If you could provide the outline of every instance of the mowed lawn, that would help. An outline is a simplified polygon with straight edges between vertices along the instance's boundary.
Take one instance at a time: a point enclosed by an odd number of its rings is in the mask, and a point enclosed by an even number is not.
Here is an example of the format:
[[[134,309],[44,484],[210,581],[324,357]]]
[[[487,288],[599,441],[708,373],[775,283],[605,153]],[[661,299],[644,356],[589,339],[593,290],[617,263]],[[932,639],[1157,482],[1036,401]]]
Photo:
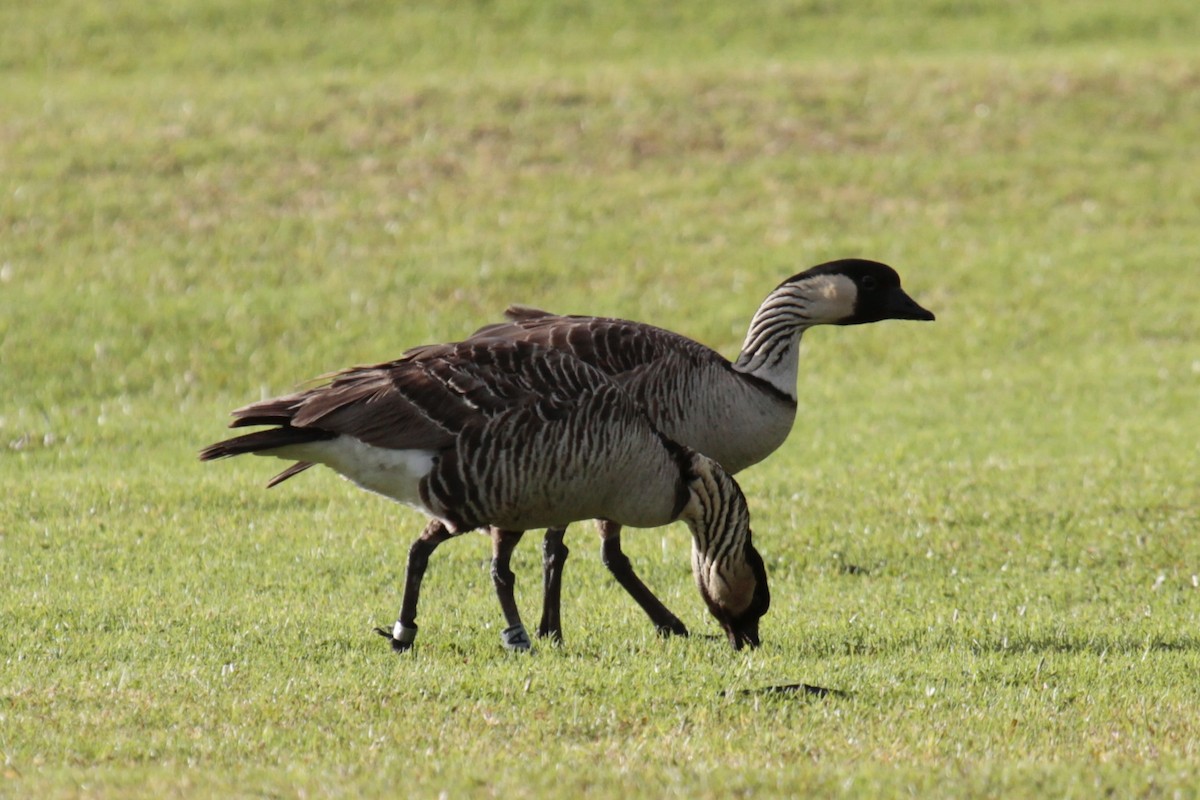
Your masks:
[[[1194,797],[1200,791],[1200,5],[1179,1],[680,4],[499,2],[386,4],[211,0],[71,2],[5,3],[0,18],[0,797],[526,797],[933,796]],[[733,357],[755,306],[782,278],[845,255],[888,261],[938,321],[811,330],[804,338],[797,427],[778,454],[740,475],[773,590],[759,651],[732,652],[692,586],[684,526],[627,533],[626,548],[641,574],[695,634],[664,641],[602,567],[591,525],[572,526],[564,592],[565,644],[521,656],[503,652],[484,536],[467,535],[436,552],[424,587],[417,650],[398,658],[371,629],[395,620],[407,549],[424,519],[318,470],[266,491],[277,464],[255,458],[200,465],[195,451],[224,435],[228,410],[343,366],[392,358],[413,344],[461,338],[514,303],[640,319],[689,334]],[[529,624],[541,607],[539,532],[517,549],[518,599]],[[759,691],[800,681],[844,692],[821,698]]]

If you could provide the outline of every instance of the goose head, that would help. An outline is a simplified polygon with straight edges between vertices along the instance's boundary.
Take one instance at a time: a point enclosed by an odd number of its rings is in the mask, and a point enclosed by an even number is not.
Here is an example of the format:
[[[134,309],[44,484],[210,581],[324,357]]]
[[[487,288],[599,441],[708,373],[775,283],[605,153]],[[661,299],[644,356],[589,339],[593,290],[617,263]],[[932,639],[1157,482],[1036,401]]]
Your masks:
[[[760,643],[758,636],[758,622],[770,607],[770,590],[767,584],[767,567],[763,565],[761,556],[747,540],[740,558],[727,558],[718,562],[705,559],[701,553],[692,550],[692,567],[701,596],[735,650],[748,646],[755,649]]]
[[[863,259],[842,259],[815,266],[788,279],[775,291],[796,292],[804,299],[804,313],[811,324],[857,325],[889,319],[902,319],[932,321],[936,316],[917,303],[902,289],[899,275],[887,264]]]
[[[680,516],[693,528],[692,557],[693,574],[702,598],[735,649],[759,646],[759,620],[769,610],[770,598],[766,571],[762,558],[753,545],[748,506],[737,482],[713,460],[694,451],[681,451],[680,456],[688,476],[688,499]]]
[[[694,552],[693,567],[698,586],[705,603],[724,631],[733,648],[740,651],[745,645],[755,649],[760,645],[759,622],[769,609],[770,595],[765,567],[761,556],[748,539],[741,558],[727,560],[722,563],[707,562]]]

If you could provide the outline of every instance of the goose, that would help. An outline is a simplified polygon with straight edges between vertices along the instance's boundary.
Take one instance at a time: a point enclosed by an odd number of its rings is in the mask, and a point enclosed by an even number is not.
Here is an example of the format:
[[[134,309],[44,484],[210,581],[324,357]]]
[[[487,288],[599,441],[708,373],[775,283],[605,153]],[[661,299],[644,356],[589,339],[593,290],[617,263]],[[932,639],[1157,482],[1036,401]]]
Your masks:
[[[787,278],[767,295],[752,318],[738,357],[732,362],[706,346],[672,331],[629,320],[587,316],[563,316],[523,306],[511,306],[505,314],[509,321],[485,326],[470,336],[467,341],[528,341],[566,352],[608,374],[630,394],[665,435],[716,460],[728,473],[736,473],[764,459],[782,445],[791,431],[798,408],[797,387],[800,342],[804,332],[815,325],[857,325],[891,319],[934,321],[935,315],[918,304],[902,289],[899,275],[887,264],[858,258],[825,262]],[[620,584],[635,598],[661,633],[687,636],[687,627],[642,584],[620,546],[620,522],[611,519],[599,521],[602,560]],[[561,641],[561,576],[568,554],[562,527],[547,530],[543,545],[544,601],[538,635]]]
[[[506,624],[501,637],[506,648],[525,651],[532,646],[515,603],[511,554],[526,529],[564,527],[572,521],[601,518],[630,527],[656,527],[681,519],[692,529],[692,572],[702,598],[735,649],[759,646],[759,622],[771,603],[764,563],[752,542],[747,503],[735,480],[715,461],[664,436],[617,381],[567,353],[530,342],[497,340],[416,347],[396,361],[351,368],[332,375],[324,385],[235,409],[230,427],[269,426],[210,445],[199,452],[203,462],[250,453],[295,462],[268,482],[271,487],[319,463],[363,488],[418,509],[431,520],[410,550],[401,610],[392,631],[377,629],[400,652],[411,648],[417,632],[416,613],[421,581],[431,552],[452,536],[484,527],[492,537],[492,579]]]

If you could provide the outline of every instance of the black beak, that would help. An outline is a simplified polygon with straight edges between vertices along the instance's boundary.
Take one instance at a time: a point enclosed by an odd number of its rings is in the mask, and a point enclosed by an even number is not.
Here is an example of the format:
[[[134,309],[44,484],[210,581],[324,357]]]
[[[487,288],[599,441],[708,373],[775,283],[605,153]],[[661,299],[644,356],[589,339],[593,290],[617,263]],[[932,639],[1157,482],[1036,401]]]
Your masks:
[[[883,313],[883,319],[901,319],[927,321],[935,321],[935,315],[915,302],[903,289],[896,287],[889,292],[884,304]]]

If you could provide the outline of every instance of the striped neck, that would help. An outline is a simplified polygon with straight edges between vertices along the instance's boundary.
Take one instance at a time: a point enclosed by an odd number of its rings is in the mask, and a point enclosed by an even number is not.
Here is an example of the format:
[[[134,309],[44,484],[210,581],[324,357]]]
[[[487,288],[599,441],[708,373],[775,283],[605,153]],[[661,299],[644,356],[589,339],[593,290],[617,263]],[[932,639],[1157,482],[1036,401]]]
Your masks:
[[[706,571],[728,565],[740,566],[744,561],[744,555],[750,535],[749,512],[744,496],[734,479],[714,461],[694,452],[691,467],[693,473],[688,485],[690,497],[680,517],[689,524],[693,534],[693,564],[703,565]]]
[[[698,453],[692,453],[687,483],[689,498],[681,516],[691,527],[693,535],[692,560],[693,572],[699,591],[710,611],[725,631],[734,648],[759,646],[759,620],[769,609],[770,597],[764,561],[752,545],[746,501],[738,485],[717,463]]]
[[[853,314],[856,289],[851,281],[843,276],[823,274],[789,279],[771,292],[759,307],[751,321],[738,358],[733,366],[735,371],[753,376],[769,384],[789,399],[795,402],[800,341],[804,332],[813,325],[835,323]]]

